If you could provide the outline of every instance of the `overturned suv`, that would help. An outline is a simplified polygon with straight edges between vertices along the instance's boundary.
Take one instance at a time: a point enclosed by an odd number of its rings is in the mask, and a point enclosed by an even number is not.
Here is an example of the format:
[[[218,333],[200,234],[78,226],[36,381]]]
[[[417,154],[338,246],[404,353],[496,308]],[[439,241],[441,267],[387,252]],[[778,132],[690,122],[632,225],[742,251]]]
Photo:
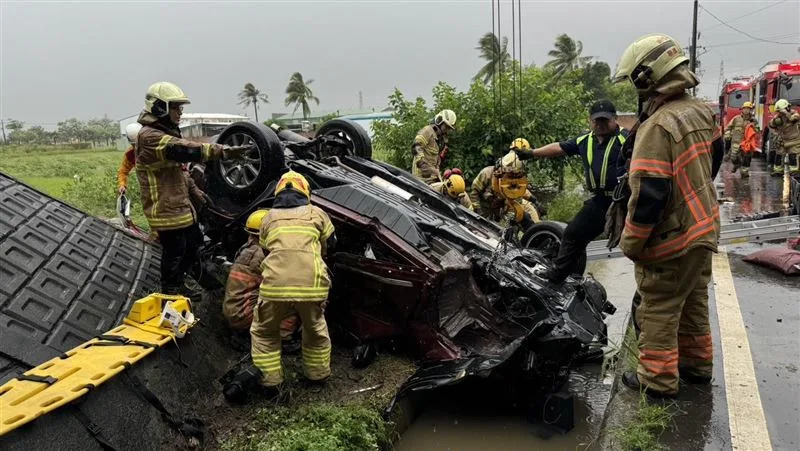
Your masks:
[[[531,394],[556,392],[565,384],[569,372],[605,343],[605,316],[614,312],[602,286],[590,277],[554,285],[536,275],[535,267],[548,266],[559,237],[557,224],[542,222],[519,234],[504,233],[503,229],[431,190],[406,171],[371,159],[371,142],[364,129],[349,120],[335,119],[322,125],[312,140],[289,131],[250,122],[233,123],[216,138],[218,142],[231,145],[250,145],[254,147],[239,161],[215,161],[205,168],[205,187],[216,205],[204,215],[203,228],[211,245],[204,261],[231,259],[246,238],[243,228],[246,217],[257,208],[270,208],[277,177],[288,168],[303,174],[313,187],[311,202],[326,211],[336,227],[337,245],[326,259],[333,278],[328,314],[331,325],[347,332],[363,346],[387,340],[408,343],[422,362],[419,371],[404,384],[397,396],[453,383],[469,376],[501,376],[520,385]]]

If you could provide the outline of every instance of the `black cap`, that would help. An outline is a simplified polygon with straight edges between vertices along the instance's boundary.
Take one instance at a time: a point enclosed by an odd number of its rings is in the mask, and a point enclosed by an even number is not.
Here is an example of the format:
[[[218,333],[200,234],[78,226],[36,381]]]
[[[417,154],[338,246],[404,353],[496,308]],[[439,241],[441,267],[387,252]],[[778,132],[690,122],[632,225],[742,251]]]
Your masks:
[[[612,102],[608,100],[599,100],[592,105],[590,109],[590,119],[593,120],[599,118],[614,119],[617,115],[616,109]]]

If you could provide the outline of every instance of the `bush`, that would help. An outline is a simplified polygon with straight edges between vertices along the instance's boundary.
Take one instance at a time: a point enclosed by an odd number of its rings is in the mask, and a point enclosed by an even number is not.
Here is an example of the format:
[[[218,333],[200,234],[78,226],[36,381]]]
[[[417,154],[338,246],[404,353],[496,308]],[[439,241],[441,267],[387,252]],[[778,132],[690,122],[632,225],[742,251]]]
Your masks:
[[[253,433],[246,436],[240,435],[221,444],[222,449],[229,450],[290,451],[359,450],[375,450],[389,447],[388,427],[375,409],[356,405],[339,406],[328,404],[311,404],[293,408],[282,406],[269,407],[258,412],[253,422],[249,425]]]
[[[573,219],[582,206],[584,201],[583,196],[574,190],[560,192],[548,205],[547,220],[567,222]]]
[[[85,176],[78,176],[69,181],[63,189],[61,198],[66,202],[92,215],[104,218],[113,218],[117,216],[116,208],[117,186],[116,170],[108,169],[99,173],[90,173]],[[134,223],[146,230],[150,230],[142,210],[140,188],[135,172],[132,172],[128,179],[127,196],[131,203],[131,216]]]
[[[491,164],[506,152],[510,141],[519,136],[527,138],[534,147],[575,136],[587,128],[587,96],[576,74],[569,74],[553,85],[549,73],[537,67],[526,67],[521,72],[521,88],[516,94],[520,100],[518,112],[513,106],[514,93],[509,72],[499,77],[502,91],[477,81],[465,92],[459,92],[442,81],[433,88],[433,105],[429,109],[423,99],[407,100],[398,89],[389,98],[390,106],[395,110],[394,118],[396,122],[380,121],[372,124],[375,132],[374,145],[376,153],[387,158],[388,162],[402,168],[411,168],[411,145],[418,130],[431,121],[437,112],[445,108],[453,109],[458,116],[457,129],[449,139],[450,154],[445,166],[462,168],[468,178],[472,178],[485,166]],[[536,184],[557,184],[565,166],[580,166],[578,159],[561,160],[538,160],[528,165]]]

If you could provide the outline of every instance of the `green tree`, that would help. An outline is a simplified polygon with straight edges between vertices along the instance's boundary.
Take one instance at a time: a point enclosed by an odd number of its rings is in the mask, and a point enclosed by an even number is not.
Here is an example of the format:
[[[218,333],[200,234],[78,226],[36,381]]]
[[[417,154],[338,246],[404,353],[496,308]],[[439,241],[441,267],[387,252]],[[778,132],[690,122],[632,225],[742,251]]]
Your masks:
[[[613,83],[609,83],[607,90],[606,97],[613,102],[618,112],[638,112],[638,95],[636,90],[631,83],[627,82]]]
[[[87,142],[88,134],[84,123],[76,118],[70,118],[58,123],[58,134],[66,141],[72,143]]]
[[[503,105],[510,106],[497,111],[492,87],[476,80],[465,93],[441,82],[434,87],[432,105],[428,106],[422,98],[408,100],[397,89],[389,98],[389,104],[394,109],[393,121],[376,121],[373,125],[374,135],[373,144],[377,155],[386,155],[387,162],[408,170],[411,163],[411,145],[418,130],[431,121],[437,111],[447,107],[455,111],[458,117],[457,129],[449,139],[450,153],[447,158],[446,167],[460,167],[469,179],[506,152],[511,141],[518,136],[526,137],[534,147],[575,136],[586,129],[586,94],[575,75],[566,76],[562,82],[553,84],[548,71],[532,66],[522,69],[520,75],[521,92],[516,94],[527,101],[520,103],[520,112],[512,107],[513,91],[510,72],[502,73],[502,90],[499,94]],[[579,158],[537,160],[528,164],[531,182],[538,187],[556,184],[564,165],[580,167]]]
[[[18,120],[10,119],[9,119],[7,123],[5,125],[6,129],[12,132],[14,131],[21,130],[25,127],[24,122]]]
[[[307,119],[311,111],[309,105],[309,101],[315,101],[318,106],[319,104],[319,99],[313,95],[313,91],[308,86],[314,81],[311,79],[304,81],[302,74],[296,71],[291,77],[285,92],[286,92],[287,96],[285,100],[285,105],[288,106],[295,103],[293,113],[300,107],[302,107],[303,115],[304,119]]]
[[[267,94],[263,93],[252,84],[248,82],[245,84],[243,89],[238,94],[240,100],[238,104],[248,107],[252,105],[254,109],[255,121],[258,122],[258,103],[269,103]]]
[[[473,81],[483,79],[483,83],[487,84],[494,78],[495,74],[504,72],[509,69],[511,58],[507,51],[508,43],[508,39],[504,37],[501,44],[497,36],[490,32],[488,32],[479,39],[479,44],[476,50],[480,50],[480,57],[488,62],[478,71],[478,73],[473,77]]]
[[[552,59],[545,64],[546,68],[554,70],[554,77],[557,81],[567,73],[583,67],[590,61],[592,57],[581,56],[583,46],[581,41],[575,41],[566,34],[562,34],[557,37],[554,45],[554,49],[549,51],[548,54]]]
[[[593,100],[603,99],[608,97],[608,90],[610,86],[610,68],[608,64],[602,61],[598,61],[587,64],[582,70],[581,80],[586,90]]]

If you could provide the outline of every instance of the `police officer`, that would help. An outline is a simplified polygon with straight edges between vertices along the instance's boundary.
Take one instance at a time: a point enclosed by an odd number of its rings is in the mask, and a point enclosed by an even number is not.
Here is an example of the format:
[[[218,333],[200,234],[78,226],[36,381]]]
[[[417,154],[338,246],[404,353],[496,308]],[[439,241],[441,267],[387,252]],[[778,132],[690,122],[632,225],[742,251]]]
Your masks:
[[[427,125],[418,132],[412,145],[413,160],[412,165],[412,174],[428,184],[442,181],[441,174],[439,168],[448,151],[447,142],[447,135],[455,129],[456,115],[452,110],[446,109],[436,115],[432,124]]]
[[[194,190],[193,185],[182,169],[182,162],[205,162],[212,159],[241,157],[248,148],[196,142],[182,139],[179,125],[184,105],[190,103],[188,98],[177,85],[167,82],[157,82],[149,87],[145,99],[145,107],[137,120],[142,127],[136,140],[136,157],[135,166],[140,187],[144,213],[152,231],[156,231],[162,247],[161,270],[161,291],[166,294],[189,293],[193,295],[200,294],[185,285],[185,275],[194,263],[197,248],[202,244],[202,235],[197,223],[197,213],[190,200],[190,192]]]
[[[712,175],[712,143],[715,127],[711,110],[686,92],[700,83],[688,67],[688,60],[678,42],[666,35],[654,34],[639,38],[627,48],[620,59],[614,79],[618,81],[627,80],[633,83],[643,103],[642,117],[646,119],[638,125],[629,171],[630,199],[619,248],[635,263],[635,277],[642,304],[636,309],[636,319],[641,329],[637,371],[624,373],[622,380],[627,387],[660,397],[673,397],[678,393],[679,377],[689,382],[710,383],[712,367],[712,345],[708,314],[708,285],[711,275],[711,254],[715,251],[720,227],[719,213]]]
[[[756,122],[752,112],[753,106],[752,102],[746,101],[742,106],[742,110],[741,114],[734,116],[725,128],[724,139],[730,146],[731,161],[733,164],[733,172],[736,172],[741,166],[741,173],[742,177],[748,177],[752,153],[753,149],[749,149],[749,145],[745,144],[743,149],[743,144],[745,140],[745,133],[748,126],[757,127]]]
[[[529,151],[522,150],[517,153],[523,158],[537,158],[560,157],[565,155],[580,156],[584,169],[586,187],[592,196],[585,201],[582,208],[567,226],[553,268],[542,271],[541,275],[558,284],[571,274],[582,274],[585,269],[585,253],[587,244],[602,233],[604,229],[606,212],[612,201],[612,196],[617,183],[617,179],[624,171],[618,160],[621,148],[627,138],[627,131],[618,127],[616,120],[617,116],[615,106],[609,100],[599,100],[592,105],[589,112],[592,131],[576,138],[561,142],[552,143]]]

